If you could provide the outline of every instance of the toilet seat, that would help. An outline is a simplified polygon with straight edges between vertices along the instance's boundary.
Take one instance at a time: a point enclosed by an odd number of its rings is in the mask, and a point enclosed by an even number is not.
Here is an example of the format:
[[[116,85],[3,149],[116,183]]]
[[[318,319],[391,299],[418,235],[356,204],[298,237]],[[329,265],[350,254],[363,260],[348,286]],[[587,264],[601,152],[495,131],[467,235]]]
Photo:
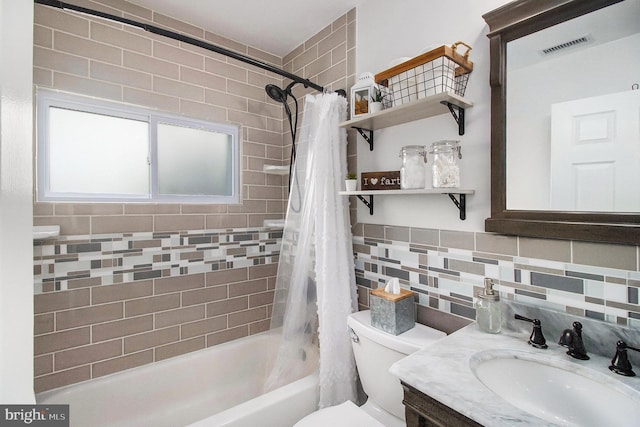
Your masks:
[[[347,401],[342,404],[322,409],[307,416],[294,425],[294,427],[324,427],[328,426],[335,427],[385,427],[384,425],[350,401]]]

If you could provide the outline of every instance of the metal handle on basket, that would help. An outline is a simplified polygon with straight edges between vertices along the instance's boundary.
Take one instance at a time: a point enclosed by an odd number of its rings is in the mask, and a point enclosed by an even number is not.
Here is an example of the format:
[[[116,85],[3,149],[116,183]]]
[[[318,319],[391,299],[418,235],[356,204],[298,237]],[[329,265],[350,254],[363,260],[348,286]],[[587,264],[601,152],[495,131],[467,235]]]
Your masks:
[[[462,45],[467,48],[466,52],[463,55],[464,59],[467,60],[468,60],[469,54],[472,49],[472,47],[464,42],[460,41],[453,43],[451,47],[453,51],[456,51],[458,46],[461,45]]]

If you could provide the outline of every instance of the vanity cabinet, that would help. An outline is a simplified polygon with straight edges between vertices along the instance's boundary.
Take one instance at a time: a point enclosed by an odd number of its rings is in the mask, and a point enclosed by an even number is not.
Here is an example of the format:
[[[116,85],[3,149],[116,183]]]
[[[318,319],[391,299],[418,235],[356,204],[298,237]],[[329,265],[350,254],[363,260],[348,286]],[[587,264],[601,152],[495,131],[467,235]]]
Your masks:
[[[482,425],[461,414],[418,390],[403,382],[402,383],[404,394],[403,404],[405,405],[405,414],[407,427],[447,427],[451,426],[462,427],[482,427]]]
[[[451,113],[457,124],[460,136],[464,134],[465,109],[473,107],[473,103],[461,96],[448,92],[438,94],[419,99],[411,102],[359,117],[340,123],[339,127],[356,129],[368,144],[372,152],[374,147],[374,131],[430,117]],[[435,189],[407,190],[342,191],[338,194],[346,196],[355,196],[366,205],[371,216],[374,211],[374,195],[447,194],[459,211],[459,218],[462,220],[466,219],[466,195],[474,194],[474,190],[470,189],[450,188],[439,188]]]

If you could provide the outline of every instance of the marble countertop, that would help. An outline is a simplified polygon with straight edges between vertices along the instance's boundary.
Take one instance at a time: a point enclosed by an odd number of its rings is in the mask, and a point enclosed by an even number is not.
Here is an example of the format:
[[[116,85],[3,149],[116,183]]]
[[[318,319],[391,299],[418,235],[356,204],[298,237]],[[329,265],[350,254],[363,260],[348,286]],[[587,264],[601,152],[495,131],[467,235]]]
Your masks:
[[[575,360],[566,354],[566,348],[557,345],[557,338],[547,336],[548,349],[544,350],[534,348],[527,343],[530,334],[519,331],[506,330],[499,334],[488,334],[479,330],[476,323],[472,323],[432,345],[408,356],[392,365],[390,372],[401,380],[460,413],[485,426],[552,426],[557,425],[541,419],[510,404],[484,386],[471,370],[471,365],[484,357],[489,359],[492,353],[539,360],[544,363],[564,369],[578,371],[601,382],[607,382],[625,393],[633,393],[629,387],[640,392],[640,377],[625,377],[611,372],[608,367],[612,358],[590,353],[591,360],[585,361]],[[635,370],[639,370],[640,366],[634,366]]]

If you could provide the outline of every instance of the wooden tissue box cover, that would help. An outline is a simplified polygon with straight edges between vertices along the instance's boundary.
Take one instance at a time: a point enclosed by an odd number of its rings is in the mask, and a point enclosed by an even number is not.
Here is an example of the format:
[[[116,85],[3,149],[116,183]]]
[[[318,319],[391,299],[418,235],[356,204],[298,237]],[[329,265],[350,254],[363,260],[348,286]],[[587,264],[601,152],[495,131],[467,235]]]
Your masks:
[[[387,190],[400,189],[400,171],[381,171],[379,172],[365,172],[361,173],[361,190]]]
[[[384,287],[381,287],[377,289],[370,290],[370,294],[384,299],[392,302],[396,302],[400,300],[414,296],[415,292],[400,288],[400,294],[396,294],[388,293],[384,291]]]
[[[370,291],[371,324],[374,327],[394,335],[398,335],[414,327],[416,315],[414,297],[415,293],[404,289],[400,289],[401,294],[391,294],[384,291],[384,287]]]

